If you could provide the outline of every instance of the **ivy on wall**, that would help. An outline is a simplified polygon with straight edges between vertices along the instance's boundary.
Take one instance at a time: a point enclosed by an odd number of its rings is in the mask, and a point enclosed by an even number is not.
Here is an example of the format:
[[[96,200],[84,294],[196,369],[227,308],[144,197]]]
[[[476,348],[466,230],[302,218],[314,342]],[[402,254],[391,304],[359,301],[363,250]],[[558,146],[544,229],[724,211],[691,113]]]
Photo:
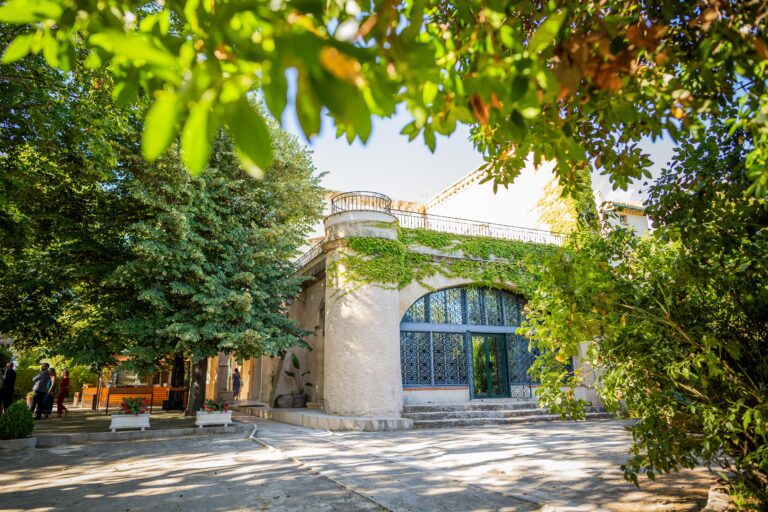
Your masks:
[[[424,284],[425,279],[439,273],[447,277],[456,277],[468,279],[480,286],[495,287],[510,283],[514,283],[523,294],[530,295],[539,280],[535,264],[558,249],[554,245],[498,239],[489,237],[456,235],[423,229],[398,229],[398,239],[385,239],[373,237],[356,237],[347,239],[351,252],[344,253],[337,259],[329,264],[326,270],[331,279],[339,278],[343,268],[343,277],[348,283],[371,284],[399,289],[414,281]],[[440,255],[426,254],[417,250],[418,246],[439,251]]]

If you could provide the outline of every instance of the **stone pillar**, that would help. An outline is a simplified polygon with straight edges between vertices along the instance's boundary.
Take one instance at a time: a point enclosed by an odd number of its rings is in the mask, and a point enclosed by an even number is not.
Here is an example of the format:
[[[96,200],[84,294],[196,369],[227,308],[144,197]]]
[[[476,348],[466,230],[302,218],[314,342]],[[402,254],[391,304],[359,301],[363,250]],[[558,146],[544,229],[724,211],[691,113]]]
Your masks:
[[[347,211],[330,215],[325,221],[326,239],[324,246],[327,268],[335,265],[335,271],[328,276],[325,299],[324,380],[324,404],[327,413],[340,415],[401,417],[403,397],[400,363],[399,294],[392,284],[354,282],[346,279],[343,257],[351,251],[346,240],[357,237],[397,238],[397,219],[388,213],[369,211]]]
[[[228,391],[229,367],[229,356],[221,351],[218,355],[217,364],[217,377],[215,391],[215,395],[217,399],[222,399],[226,401],[232,401],[232,392]]]

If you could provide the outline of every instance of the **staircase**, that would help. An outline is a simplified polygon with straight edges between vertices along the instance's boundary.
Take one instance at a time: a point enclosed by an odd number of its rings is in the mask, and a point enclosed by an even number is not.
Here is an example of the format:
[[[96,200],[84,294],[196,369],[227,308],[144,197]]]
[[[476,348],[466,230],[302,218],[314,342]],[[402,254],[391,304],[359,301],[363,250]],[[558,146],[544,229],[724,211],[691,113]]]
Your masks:
[[[456,427],[469,427],[485,425],[507,425],[516,423],[538,421],[553,421],[561,419],[559,415],[549,414],[546,410],[537,406],[536,402],[518,401],[498,401],[496,402],[472,402],[456,404],[414,405],[405,406],[402,416],[413,420],[415,429],[451,428]],[[601,408],[593,407],[586,407],[586,419],[599,419],[612,417]]]

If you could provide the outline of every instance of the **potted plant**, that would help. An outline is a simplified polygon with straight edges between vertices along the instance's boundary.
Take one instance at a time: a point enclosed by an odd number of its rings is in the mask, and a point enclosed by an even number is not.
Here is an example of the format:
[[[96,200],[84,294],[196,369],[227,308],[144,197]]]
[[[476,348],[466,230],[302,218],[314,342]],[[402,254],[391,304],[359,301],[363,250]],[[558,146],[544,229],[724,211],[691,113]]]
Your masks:
[[[196,412],[196,420],[195,425],[201,428],[206,425],[220,425],[227,426],[232,423],[231,417],[232,413],[226,401],[222,400],[217,400],[207,399],[201,409]]]
[[[113,433],[118,429],[129,429],[138,428],[142,431],[150,427],[150,414],[147,413],[148,407],[148,403],[147,398],[135,397],[133,398],[123,398],[120,408],[120,413],[111,415],[111,421],[110,428]]]
[[[292,407],[297,408],[301,408],[306,407],[307,399],[307,395],[305,391],[305,387],[313,385],[308,382],[304,382],[304,377],[310,373],[309,370],[302,372],[301,369],[299,360],[295,353],[291,353],[291,359],[293,370],[290,371],[286,370],[285,374],[294,379],[295,389],[291,392],[292,400]]]
[[[275,399],[273,403],[273,407],[280,408],[291,408],[293,405],[293,394],[279,394]]]

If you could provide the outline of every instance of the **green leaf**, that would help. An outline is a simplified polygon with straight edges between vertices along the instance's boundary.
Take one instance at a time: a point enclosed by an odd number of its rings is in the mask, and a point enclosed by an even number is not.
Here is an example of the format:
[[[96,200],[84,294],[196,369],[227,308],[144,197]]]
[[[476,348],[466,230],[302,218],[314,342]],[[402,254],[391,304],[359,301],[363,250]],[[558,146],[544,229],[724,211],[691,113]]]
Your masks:
[[[298,370],[300,368],[300,364],[298,358],[295,353],[293,353],[291,354],[292,358],[293,359],[291,359],[293,367]]]
[[[258,112],[254,110],[245,97],[235,103],[228,113],[227,125],[233,137],[239,158],[244,168],[251,176],[261,178],[271,162],[272,158],[272,144],[270,134],[266,125]]]
[[[428,105],[432,103],[436,97],[438,93],[438,85],[430,81],[424,83],[422,92],[422,96],[424,105]]]
[[[526,77],[518,74],[513,78],[510,91],[510,100],[514,102],[518,101],[524,97],[528,89],[529,85],[529,79]]]
[[[319,133],[320,129],[320,119],[321,105],[307,72],[299,69],[298,80],[298,84],[296,98],[296,106],[297,116],[303,132],[307,139]]]
[[[527,49],[532,53],[537,53],[543,50],[552,44],[556,38],[557,34],[565,19],[566,14],[563,10],[553,14],[540,25],[529,41]]]
[[[203,171],[208,161],[210,153],[210,144],[209,123],[211,115],[210,107],[213,100],[207,100],[204,96],[192,109],[182,131],[181,139],[182,155],[183,162],[192,174],[198,174]]]
[[[0,8],[0,22],[15,24],[30,24],[51,19],[58,20],[63,11],[61,5],[57,3],[43,0],[34,1],[26,0],[13,0],[8,2]]]
[[[5,64],[11,63],[19,60],[26,56],[30,51],[35,38],[35,33],[25,34],[18,36],[12,41],[3,54],[1,62]]]
[[[146,160],[152,161],[164,153],[172,141],[176,131],[176,125],[181,105],[176,95],[169,92],[161,92],[157,97],[145,117],[144,128],[142,139],[142,152]]]
[[[283,113],[286,107],[287,101],[287,82],[284,71],[282,69],[278,72],[272,73],[268,84],[263,87],[264,97],[267,107],[272,115],[277,119],[281,119]]]
[[[90,44],[126,58],[138,65],[151,64],[161,68],[177,68],[177,58],[164,48],[158,47],[148,35],[133,33],[127,34],[113,30],[96,33],[89,38]]]
[[[45,31],[43,38],[43,46],[42,46],[44,58],[48,65],[55,69],[59,64],[58,47],[58,43],[53,35],[50,31]]]
[[[138,81],[133,77],[128,77],[128,78],[116,84],[113,89],[112,95],[117,105],[122,107],[126,107],[132,103],[136,99],[138,91]]]

